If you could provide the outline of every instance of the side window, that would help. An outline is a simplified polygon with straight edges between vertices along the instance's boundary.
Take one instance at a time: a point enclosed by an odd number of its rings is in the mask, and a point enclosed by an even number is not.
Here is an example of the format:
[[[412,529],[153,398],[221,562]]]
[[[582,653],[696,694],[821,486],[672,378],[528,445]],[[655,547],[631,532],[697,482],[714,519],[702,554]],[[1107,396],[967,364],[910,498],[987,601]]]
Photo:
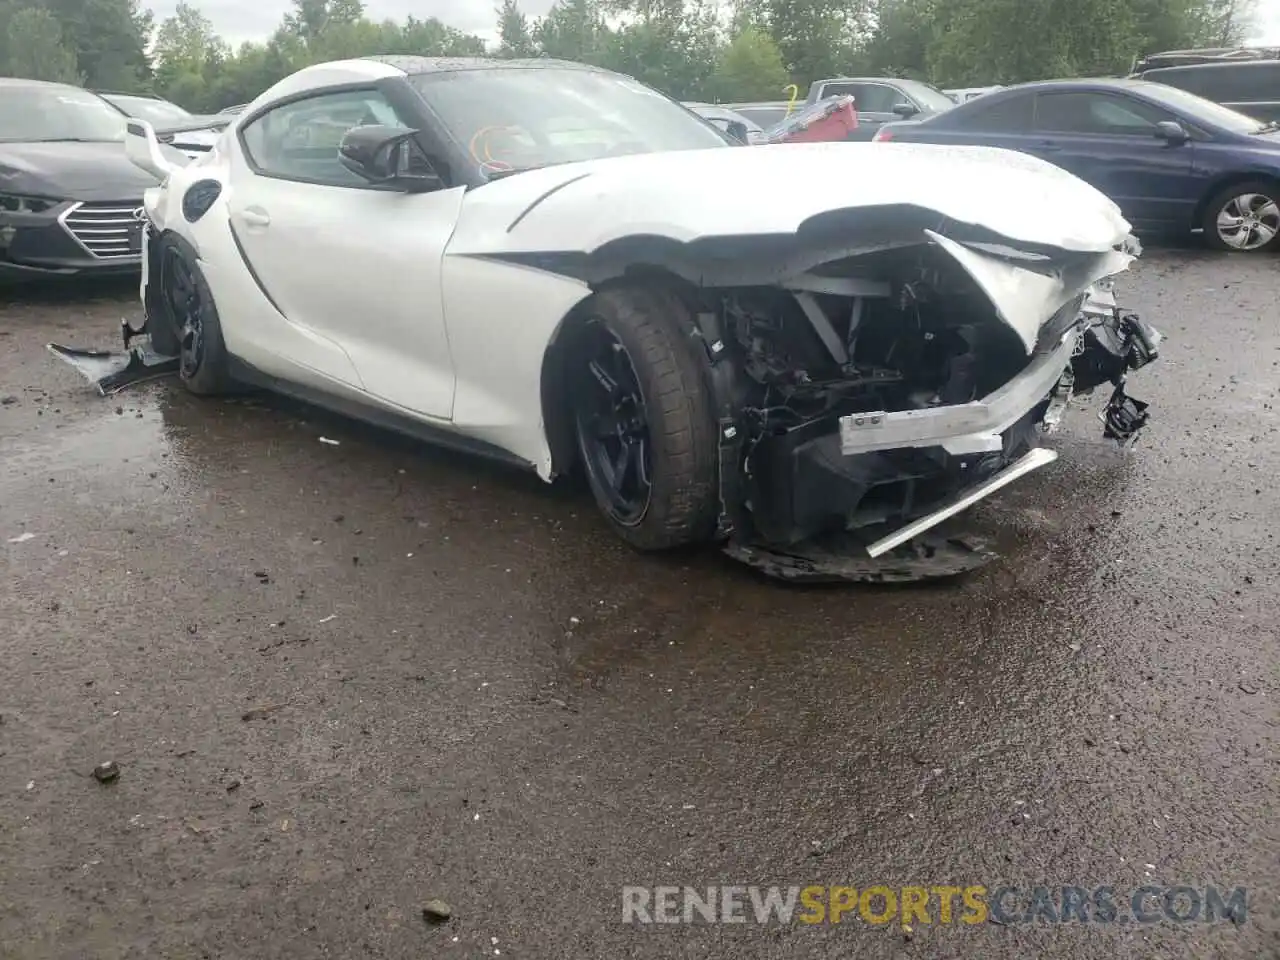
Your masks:
[[[402,121],[380,91],[373,90],[349,91],[315,95],[284,104],[260,116],[240,132],[246,155],[258,174],[328,185],[350,187],[368,187],[369,183],[342,165],[338,158],[338,149],[344,135],[353,127],[372,124],[403,125]]]
[[[855,98],[855,106],[859,112],[892,114],[894,107],[900,103],[909,103],[914,102],[906,94],[892,87],[881,84],[864,84],[852,91]]]
[[[820,92],[820,98],[825,100],[830,98],[849,95],[857,97],[862,89],[860,84],[834,82],[823,85]]]
[[[1273,101],[1280,100],[1280,61],[1255,68],[1255,72],[1259,74],[1254,92],[1249,99],[1267,101]]]
[[[961,121],[966,129],[987,133],[1029,133],[1032,127],[1033,113],[1033,98],[1029,96],[1015,96],[967,109]]]
[[[1143,79],[1166,84],[1209,99],[1214,99],[1219,93],[1213,89],[1212,79],[1205,70],[1189,70],[1173,68],[1175,69],[1149,71],[1143,75]]]
[[[1280,84],[1280,63],[1269,64],[1243,63],[1238,65],[1222,66],[1213,71],[1214,75],[1210,88],[1211,98],[1220,102],[1243,103],[1277,99],[1277,88]]]
[[[1130,99],[1111,95],[1088,92],[1044,93],[1036,97],[1035,128],[1041,132],[1131,136],[1154,138],[1156,123],[1169,118],[1155,109]]]

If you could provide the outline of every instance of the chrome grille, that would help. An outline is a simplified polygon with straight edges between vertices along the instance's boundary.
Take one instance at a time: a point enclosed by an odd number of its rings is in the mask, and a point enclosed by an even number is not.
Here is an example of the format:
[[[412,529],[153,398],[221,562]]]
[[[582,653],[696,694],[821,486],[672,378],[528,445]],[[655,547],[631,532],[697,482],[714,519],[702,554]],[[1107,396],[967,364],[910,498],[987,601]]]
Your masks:
[[[61,217],[64,228],[93,256],[103,259],[115,259],[137,257],[140,253],[141,220],[135,213],[141,209],[141,200],[133,202],[87,202],[76,204]]]

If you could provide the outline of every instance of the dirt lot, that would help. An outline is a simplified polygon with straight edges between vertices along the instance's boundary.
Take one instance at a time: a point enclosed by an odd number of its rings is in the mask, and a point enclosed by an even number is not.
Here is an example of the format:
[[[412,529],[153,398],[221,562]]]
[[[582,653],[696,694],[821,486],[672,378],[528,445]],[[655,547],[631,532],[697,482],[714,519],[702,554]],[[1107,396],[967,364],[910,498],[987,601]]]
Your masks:
[[[1101,444],[1095,404],[1069,414],[1057,462],[973,517],[999,538],[1005,558],[964,582],[907,589],[784,589],[714,556],[646,559],[615,543],[583,494],[263,399],[203,403],[162,382],[105,401],[42,349],[47,341],[114,346],[119,318],[134,311],[130,285],[8,298],[0,314],[0,949],[5,958],[603,957],[1256,958],[1280,956],[1279,684],[1280,322],[1276,260],[1157,250],[1121,283],[1124,300],[1171,336],[1159,364],[1134,376],[1133,393],[1153,402],[1154,424],[1127,457]],[[840,924],[624,925],[622,886],[735,884],[1018,887],[1006,904],[1024,903],[1034,885],[1114,886],[1119,900],[1145,884],[1249,888],[1243,923],[960,923],[866,924],[854,910]],[[431,897],[450,903],[453,919],[433,927],[421,915]],[[108,786],[90,775],[106,759],[122,771]]]

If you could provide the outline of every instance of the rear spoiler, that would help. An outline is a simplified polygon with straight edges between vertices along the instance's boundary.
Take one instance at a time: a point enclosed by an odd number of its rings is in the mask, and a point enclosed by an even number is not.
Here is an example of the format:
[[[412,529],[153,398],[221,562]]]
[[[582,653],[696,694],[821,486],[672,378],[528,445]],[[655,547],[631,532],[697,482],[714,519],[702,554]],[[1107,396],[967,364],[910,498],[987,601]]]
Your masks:
[[[163,181],[167,179],[169,175],[177,166],[166,159],[154,129],[150,123],[144,120],[130,118],[126,124],[126,155],[133,164]]]

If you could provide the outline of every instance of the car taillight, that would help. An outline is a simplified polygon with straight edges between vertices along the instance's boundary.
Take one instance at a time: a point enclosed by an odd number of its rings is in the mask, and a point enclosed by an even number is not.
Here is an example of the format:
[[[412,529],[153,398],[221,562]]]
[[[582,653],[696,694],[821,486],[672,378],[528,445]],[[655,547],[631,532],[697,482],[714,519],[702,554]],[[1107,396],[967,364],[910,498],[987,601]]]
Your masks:
[[[891,140],[894,137],[892,131],[882,128],[873,135],[872,142],[883,142]]]

